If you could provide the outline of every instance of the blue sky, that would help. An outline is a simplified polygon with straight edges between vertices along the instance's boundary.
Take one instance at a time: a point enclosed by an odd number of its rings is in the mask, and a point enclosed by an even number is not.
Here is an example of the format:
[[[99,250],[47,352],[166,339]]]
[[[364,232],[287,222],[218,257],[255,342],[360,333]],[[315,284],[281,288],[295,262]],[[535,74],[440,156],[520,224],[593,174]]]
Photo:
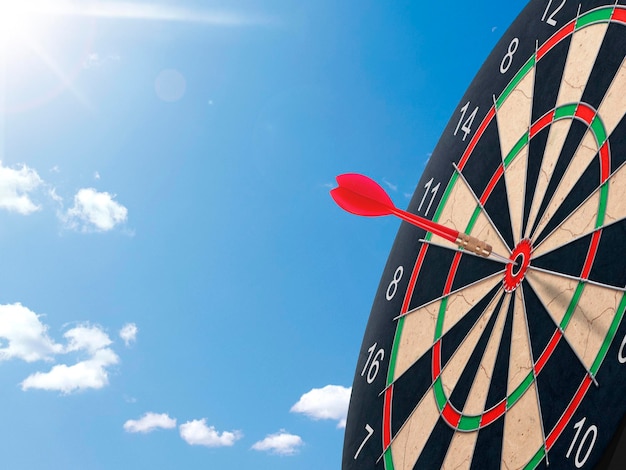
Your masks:
[[[398,206],[405,207],[440,134],[479,66],[526,2],[415,2],[246,0],[218,1],[25,1],[0,5],[0,314],[0,363],[2,468],[13,469],[95,469],[178,468],[333,469],[340,466],[345,414],[356,360],[374,293],[399,223],[394,219],[363,220],[340,211],[328,195],[337,174],[360,171],[383,183]]]

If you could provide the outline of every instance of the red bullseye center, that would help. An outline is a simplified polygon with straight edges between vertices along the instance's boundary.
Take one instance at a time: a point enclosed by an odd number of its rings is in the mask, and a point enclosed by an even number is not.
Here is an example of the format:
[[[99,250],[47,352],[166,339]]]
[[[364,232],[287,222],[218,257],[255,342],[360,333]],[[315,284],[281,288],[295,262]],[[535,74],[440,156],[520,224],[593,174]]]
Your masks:
[[[508,264],[506,269],[503,283],[506,291],[511,292],[515,290],[520,285],[524,278],[530,264],[532,248],[531,242],[525,239],[521,241],[512,253],[510,257],[513,263]]]

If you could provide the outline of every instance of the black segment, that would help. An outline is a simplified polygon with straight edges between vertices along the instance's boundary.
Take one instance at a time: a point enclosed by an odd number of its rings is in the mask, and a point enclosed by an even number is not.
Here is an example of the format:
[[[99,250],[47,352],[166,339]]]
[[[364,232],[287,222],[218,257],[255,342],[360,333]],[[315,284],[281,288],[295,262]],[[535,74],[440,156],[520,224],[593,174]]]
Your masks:
[[[522,283],[524,302],[525,308],[531,342],[531,347],[534,360],[536,362],[545,349],[556,330],[557,326],[552,319],[531,287],[529,282],[526,280]]]
[[[614,53],[615,50],[626,51],[626,36],[623,26],[618,24],[611,24],[609,26],[602,45],[598,54],[598,58],[588,81],[588,85],[585,89],[581,101],[589,104],[597,110],[600,106],[608,90],[622,63],[623,56]]]
[[[468,286],[480,280],[490,277],[503,270],[503,265],[500,263],[490,259],[469,255],[463,255],[460,260],[459,264],[452,286],[452,292],[464,287]]]
[[[474,453],[471,464],[471,470],[499,470],[501,466],[504,430],[504,419],[500,419],[480,430],[478,435]]]
[[[591,280],[605,284],[622,288],[626,287],[626,270],[620,265],[615,263],[615,256],[622,256],[626,249],[621,250],[615,247],[622,247],[626,246],[626,219],[603,229],[598,249],[589,278]]]
[[[600,165],[599,158],[596,156],[570,192],[540,234],[536,237],[535,242],[536,246],[547,237],[564,221],[591,195],[598,192],[600,187]]]
[[[511,297],[504,327],[502,337],[492,375],[490,386],[485,405],[485,410],[488,410],[495,406],[507,397],[508,378],[509,368],[509,364],[511,349],[511,339],[513,324],[513,319],[515,304],[517,300],[515,295],[509,294]]]
[[[580,277],[590,245],[592,236],[589,235],[585,237],[571,242],[563,247],[532,260],[532,266],[544,269],[558,273],[576,277]]]
[[[493,289],[482,299],[453,327],[444,335],[441,341],[441,356],[442,366],[445,366],[464,340],[468,333],[482,316],[491,302],[495,301],[498,294],[502,289],[500,285]]]
[[[509,249],[513,250],[516,244],[513,238],[511,217],[509,209],[507,191],[505,178],[501,177],[489,198],[484,205],[485,210],[490,217],[493,223],[498,229]]]
[[[568,406],[570,402],[560,399],[564,390],[576,391],[586,376],[586,371],[566,341],[562,338],[544,368],[536,378],[536,383],[541,405],[541,412],[545,433],[549,434],[554,428]]]
[[[572,157],[578,149],[583,138],[588,131],[588,126],[584,123],[577,120],[573,120],[567,137],[545,194],[539,210],[537,218],[532,229],[533,234],[554,194],[570,163]]]
[[[432,385],[432,378],[430,372],[432,361],[432,350],[430,350],[414,364],[400,377],[394,382],[393,399],[392,436],[396,435]]]
[[[452,393],[449,398],[450,404],[459,411],[463,410],[476,376],[481,365],[481,362],[498,317],[501,312],[504,296],[502,296],[496,306],[478,342],[466,362],[465,367]]]
[[[422,453],[413,468],[414,470],[433,469],[440,469],[443,463],[449,447],[454,435],[454,430],[444,420],[440,418],[434,428],[428,440]]]
[[[447,249],[433,245],[428,247],[428,251],[424,263],[427,269],[423,269],[420,273],[417,284],[419,288],[415,290],[411,299],[410,306],[411,310],[419,307],[427,303],[439,298],[443,295],[450,267],[456,254],[454,250]]]
[[[502,163],[502,158],[500,154],[500,142],[496,119],[493,119],[482,136],[473,153],[481,157],[470,159],[464,167],[462,173],[475,195],[480,199],[489,182],[489,177],[494,174]],[[489,106],[493,106],[493,103]]]

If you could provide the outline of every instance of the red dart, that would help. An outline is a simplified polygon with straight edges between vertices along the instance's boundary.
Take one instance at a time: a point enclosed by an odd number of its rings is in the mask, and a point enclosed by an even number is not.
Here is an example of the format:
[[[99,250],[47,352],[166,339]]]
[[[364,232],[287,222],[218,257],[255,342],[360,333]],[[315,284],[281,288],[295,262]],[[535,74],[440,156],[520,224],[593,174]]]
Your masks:
[[[454,243],[464,249],[485,257],[490,257],[493,248],[488,244],[476,238],[432,221],[397,208],[389,196],[382,187],[373,180],[363,175],[357,174],[344,174],[336,177],[339,186],[330,191],[331,196],[340,207],[353,214],[371,217],[375,216],[394,215],[405,221]]]

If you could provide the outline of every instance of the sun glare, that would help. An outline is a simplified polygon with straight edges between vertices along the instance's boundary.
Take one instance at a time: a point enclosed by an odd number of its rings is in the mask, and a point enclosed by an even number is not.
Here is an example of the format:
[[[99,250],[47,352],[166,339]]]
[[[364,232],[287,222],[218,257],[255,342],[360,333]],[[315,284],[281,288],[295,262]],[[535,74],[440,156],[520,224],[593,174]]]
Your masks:
[[[11,56],[34,38],[34,37],[43,23],[43,18],[36,9],[35,3],[27,0],[0,2],[0,55],[5,59]]]

